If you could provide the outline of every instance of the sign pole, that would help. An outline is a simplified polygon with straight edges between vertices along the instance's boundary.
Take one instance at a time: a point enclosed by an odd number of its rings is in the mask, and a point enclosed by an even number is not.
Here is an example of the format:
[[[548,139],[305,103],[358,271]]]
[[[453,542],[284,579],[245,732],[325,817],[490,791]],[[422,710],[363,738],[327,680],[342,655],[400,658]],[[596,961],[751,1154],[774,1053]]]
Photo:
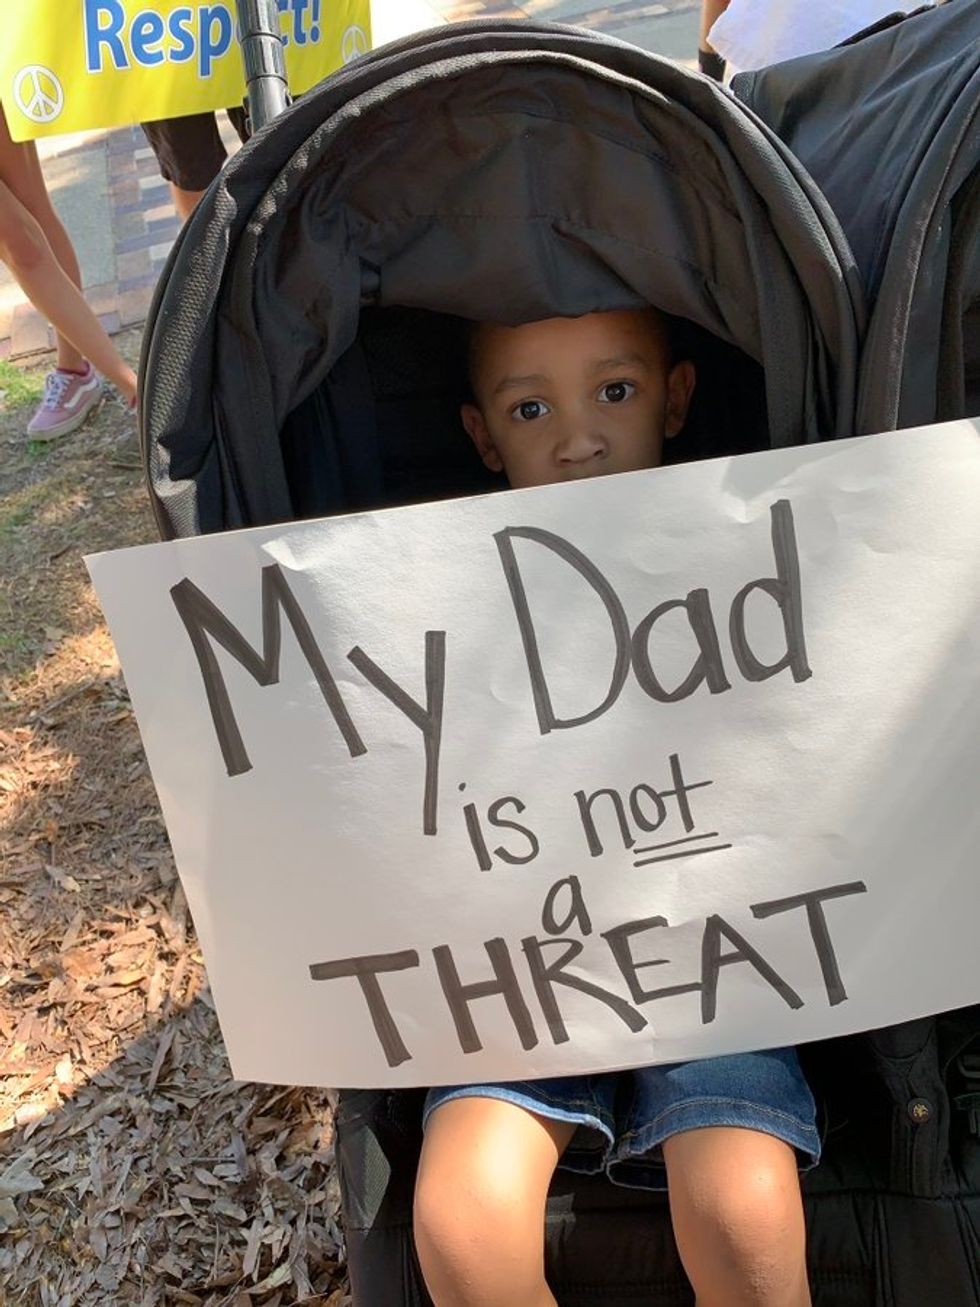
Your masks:
[[[277,0],[237,0],[241,42],[246,78],[246,101],[252,132],[257,131],[282,113],[291,102],[286,74]]]

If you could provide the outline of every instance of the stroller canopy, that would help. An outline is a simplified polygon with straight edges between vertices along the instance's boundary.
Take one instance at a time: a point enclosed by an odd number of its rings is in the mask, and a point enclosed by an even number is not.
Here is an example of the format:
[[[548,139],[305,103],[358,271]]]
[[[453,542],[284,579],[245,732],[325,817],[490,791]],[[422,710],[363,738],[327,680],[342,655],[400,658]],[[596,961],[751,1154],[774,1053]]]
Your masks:
[[[724,91],[700,76],[622,43],[567,27],[502,21],[454,25],[387,47],[333,76],[256,136],[217,180],[177,243],[159,289],[144,345],[142,432],[159,525],[169,537],[464,492],[479,483],[456,413],[463,377],[460,318],[510,323],[650,303],[679,319],[703,380],[686,456],[851,435],[862,295],[850,250],[827,203],[788,150]]]
[[[861,364],[856,429],[872,432],[980,414],[980,0],[951,0],[848,45],[733,79],[733,91],[778,133],[812,174],[839,217],[859,266],[872,312]]]

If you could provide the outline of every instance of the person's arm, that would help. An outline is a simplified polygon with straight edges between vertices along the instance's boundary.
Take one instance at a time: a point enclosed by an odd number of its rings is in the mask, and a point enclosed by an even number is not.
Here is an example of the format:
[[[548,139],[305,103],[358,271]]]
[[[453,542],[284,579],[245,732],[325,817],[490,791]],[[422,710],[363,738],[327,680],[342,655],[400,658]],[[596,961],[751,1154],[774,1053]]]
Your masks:
[[[721,82],[725,69],[725,61],[713,50],[708,39],[708,33],[717,19],[728,7],[729,0],[702,0],[698,44],[698,63],[701,71]]]

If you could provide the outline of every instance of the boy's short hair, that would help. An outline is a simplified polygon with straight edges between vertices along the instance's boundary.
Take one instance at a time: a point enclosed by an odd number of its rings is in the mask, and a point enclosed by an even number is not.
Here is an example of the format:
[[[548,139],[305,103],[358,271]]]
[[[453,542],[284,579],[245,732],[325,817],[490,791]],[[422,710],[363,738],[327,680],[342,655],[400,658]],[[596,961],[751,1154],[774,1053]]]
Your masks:
[[[640,311],[653,315],[663,334],[667,349],[667,367],[672,367],[678,360],[690,357],[684,346],[688,334],[684,329],[684,319],[671,315],[651,304],[640,306]],[[477,359],[479,337],[482,329],[490,324],[482,320],[465,320],[466,325],[464,346],[466,363],[465,378],[465,396],[468,402],[477,403],[474,381]]]

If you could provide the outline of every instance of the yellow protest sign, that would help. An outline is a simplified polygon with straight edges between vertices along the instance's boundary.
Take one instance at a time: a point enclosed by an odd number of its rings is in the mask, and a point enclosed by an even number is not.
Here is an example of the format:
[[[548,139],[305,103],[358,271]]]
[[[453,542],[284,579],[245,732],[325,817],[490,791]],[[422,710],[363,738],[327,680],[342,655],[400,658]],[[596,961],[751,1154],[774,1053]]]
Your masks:
[[[3,47],[0,51],[0,97],[13,139],[20,140],[176,116],[239,104],[245,91],[235,0],[208,0],[204,3],[159,0],[32,0],[5,11]],[[278,0],[290,91],[295,95],[314,85],[334,69],[366,52],[370,45],[370,0]]]

